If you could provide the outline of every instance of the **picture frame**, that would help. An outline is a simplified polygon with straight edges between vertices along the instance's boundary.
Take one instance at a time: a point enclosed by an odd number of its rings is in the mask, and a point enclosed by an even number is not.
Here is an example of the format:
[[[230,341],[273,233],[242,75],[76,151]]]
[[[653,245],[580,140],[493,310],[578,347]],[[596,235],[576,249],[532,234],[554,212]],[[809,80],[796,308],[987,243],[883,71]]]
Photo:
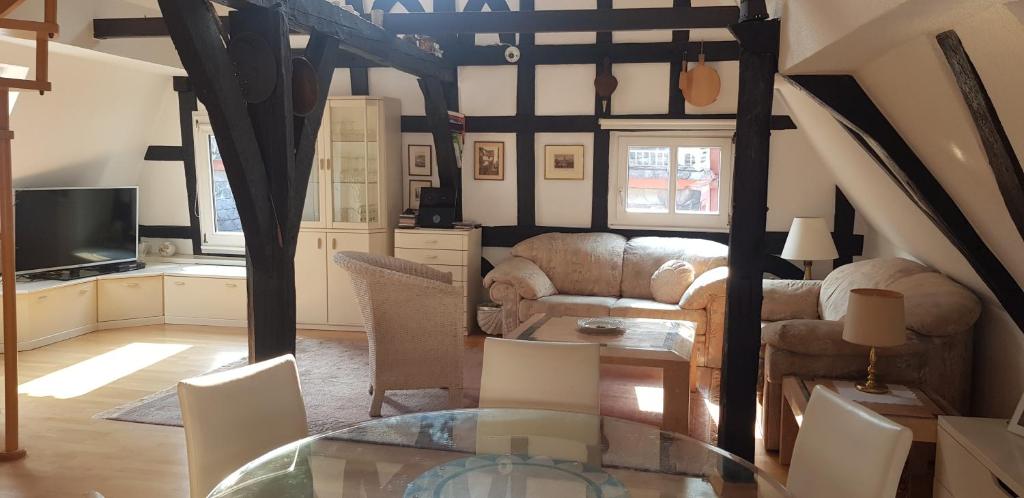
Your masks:
[[[585,166],[584,161],[585,149],[584,145],[545,145],[545,171],[544,178],[547,180],[583,180],[585,176]]]
[[[408,207],[411,209],[419,209],[420,201],[420,189],[426,187],[432,187],[434,183],[430,180],[409,180],[409,184],[408,199],[409,203]]]
[[[408,175],[411,177],[429,177],[433,175],[433,153],[431,145],[416,145],[410,144],[408,147]]]
[[[505,144],[502,142],[474,142],[473,146],[474,168],[474,180],[493,180],[500,181],[504,180],[505,164],[504,148]]]
[[[1023,393],[1017,405],[1013,415],[1010,419],[1007,426],[1008,431],[1019,436],[1024,437],[1024,395]]]

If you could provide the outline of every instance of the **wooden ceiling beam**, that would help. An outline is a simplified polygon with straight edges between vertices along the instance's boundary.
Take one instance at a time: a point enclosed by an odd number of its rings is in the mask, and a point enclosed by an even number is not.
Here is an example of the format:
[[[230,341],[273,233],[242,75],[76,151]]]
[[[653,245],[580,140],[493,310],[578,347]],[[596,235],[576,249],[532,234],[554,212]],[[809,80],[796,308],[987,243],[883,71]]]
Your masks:
[[[26,0],[0,0],[0,17],[5,17],[8,15]]]
[[[384,26],[389,32],[430,35],[439,35],[459,33],[490,33],[599,32],[645,30],[679,30],[703,28],[724,28],[738,20],[740,10],[736,7],[718,7],[652,8],[593,10],[509,11],[499,12],[461,12],[407,13],[385,14]]]

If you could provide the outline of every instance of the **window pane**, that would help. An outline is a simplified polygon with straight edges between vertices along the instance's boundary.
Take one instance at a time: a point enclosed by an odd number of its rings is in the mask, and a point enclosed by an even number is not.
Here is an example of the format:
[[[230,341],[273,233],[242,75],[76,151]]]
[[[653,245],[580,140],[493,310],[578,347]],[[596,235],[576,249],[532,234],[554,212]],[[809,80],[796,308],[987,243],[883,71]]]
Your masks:
[[[676,196],[675,207],[675,212],[681,213],[714,214],[719,214],[719,195],[721,164],[721,149],[717,147],[678,147],[677,152]]]
[[[210,134],[209,141],[211,176],[213,183],[213,200],[215,215],[215,232],[242,232],[240,221],[235,202],[227,177],[217,143],[214,136]]]
[[[669,209],[669,197],[671,162],[671,151],[670,147],[645,146],[629,146],[628,151],[628,182],[626,196],[626,211],[644,213],[667,213]]]

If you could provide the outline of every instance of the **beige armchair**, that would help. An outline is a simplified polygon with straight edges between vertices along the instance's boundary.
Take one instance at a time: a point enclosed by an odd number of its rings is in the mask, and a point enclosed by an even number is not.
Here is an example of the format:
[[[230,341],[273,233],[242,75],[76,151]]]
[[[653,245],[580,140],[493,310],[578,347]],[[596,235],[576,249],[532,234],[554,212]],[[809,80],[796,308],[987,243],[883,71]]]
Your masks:
[[[451,284],[451,274],[439,271],[427,266],[391,257],[355,252],[340,252],[335,255],[335,262],[350,272],[363,317],[369,344],[371,379],[370,392],[373,396],[369,416],[379,416],[385,392],[389,390],[444,388],[449,391],[449,403],[452,408],[461,408],[463,391],[463,338],[459,321],[462,312],[463,288]]]
[[[911,384],[928,388],[957,410],[966,411],[970,402],[972,331],[981,309],[980,302],[972,292],[941,274],[923,265],[900,258],[863,260],[840,267],[822,281],[765,280],[762,313],[762,340],[764,347],[763,423],[766,448],[778,449],[782,378],[786,376],[819,377],[857,379],[865,375],[868,351],[866,347],[845,342],[842,338],[843,324],[850,289],[857,288],[881,288],[904,293],[906,309],[906,344],[897,347],[879,349],[879,376],[884,382]]]

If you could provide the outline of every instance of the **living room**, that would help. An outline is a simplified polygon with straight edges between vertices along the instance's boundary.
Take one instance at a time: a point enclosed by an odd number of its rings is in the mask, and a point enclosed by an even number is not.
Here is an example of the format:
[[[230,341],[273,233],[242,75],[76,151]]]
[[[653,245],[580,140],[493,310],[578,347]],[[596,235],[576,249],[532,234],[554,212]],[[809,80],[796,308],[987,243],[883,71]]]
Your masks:
[[[0,85],[10,117],[2,129],[12,197],[0,197],[0,221],[16,225],[3,265],[19,277],[5,283],[4,423],[0,483],[11,496],[533,496],[666,494],[670,496],[982,496],[1021,492],[1020,434],[1024,308],[1020,164],[1019,69],[1005,64],[1024,44],[1024,1],[907,0],[859,7],[836,1],[388,0],[187,0],[1,0]],[[850,444],[875,437],[888,449],[861,453]]]

